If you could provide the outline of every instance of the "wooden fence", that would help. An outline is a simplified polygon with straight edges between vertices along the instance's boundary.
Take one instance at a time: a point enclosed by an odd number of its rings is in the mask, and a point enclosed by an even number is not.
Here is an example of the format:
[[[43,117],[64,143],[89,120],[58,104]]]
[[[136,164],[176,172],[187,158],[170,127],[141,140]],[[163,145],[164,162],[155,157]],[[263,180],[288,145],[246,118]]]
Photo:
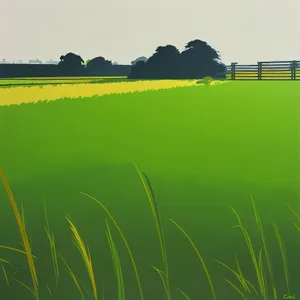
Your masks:
[[[254,65],[240,65],[236,62],[232,63],[228,66],[225,67],[227,68],[226,75],[227,79],[236,80],[247,80],[251,79],[266,80],[300,80],[300,61],[294,60],[292,61],[261,61]]]

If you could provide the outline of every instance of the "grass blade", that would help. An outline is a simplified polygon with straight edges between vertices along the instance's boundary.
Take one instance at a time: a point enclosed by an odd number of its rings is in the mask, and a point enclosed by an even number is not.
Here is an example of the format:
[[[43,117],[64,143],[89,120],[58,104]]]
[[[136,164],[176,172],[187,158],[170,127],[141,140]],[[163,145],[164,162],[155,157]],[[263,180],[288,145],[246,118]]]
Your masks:
[[[223,279],[236,290],[243,298],[243,299],[247,300],[247,299],[244,294],[239,290],[241,289],[239,289],[229,280],[225,278]]]
[[[34,262],[28,237],[27,233],[25,229],[24,223],[22,222],[22,218],[18,209],[14,196],[12,192],[5,176],[2,169],[0,167],[0,176],[4,185],[6,191],[10,200],[13,210],[19,229],[23,243],[27,258],[29,268],[32,280],[34,294],[36,299],[39,300],[38,281]]]
[[[54,269],[54,273],[56,284],[57,289],[58,287],[59,275],[59,271],[57,255],[56,246],[55,242],[54,235],[52,232],[50,235],[50,227],[49,223],[48,216],[47,212],[45,198],[44,201],[44,207],[46,222],[46,226],[45,231],[50,245],[50,249],[51,253],[52,261]]]
[[[0,244],[0,248],[9,250],[17,252],[22,254],[27,255],[27,253],[25,251],[15,248],[9,246],[1,245]],[[31,256],[35,259],[37,259],[37,257],[33,255]]]
[[[6,270],[4,266],[4,264],[1,264],[3,272],[7,285],[9,286],[9,282],[8,277]]]
[[[156,267],[152,265],[149,266],[152,267],[158,274],[159,275],[163,285],[165,292],[168,298],[168,291],[166,282],[166,278],[163,277],[166,277],[166,274],[162,271]]]
[[[290,295],[290,290],[289,283],[288,272],[287,261],[284,246],[283,241],[280,235],[278,228],[276,224],[273,224],[273,226],[275,233],[278,244],[280,249],[282,261],[284,267],[285,279],[287,287],[288,294]]]
[[[184,230],[181,226],[172,219],[170,218],[166,218],[170,221],[181,231],[188,240],[191,245],[196,253],[202,265],[209,283],[212,293],[214,299],[216,299],[215,291],[206,265],[201,255],[196,246],[190,237]]]
[[[253,247],[252,242],[249,235],[247,230],[244,228],[239,216],[237,212],[231,207],[232,210],[236,216],[238,221],[239,225],[232,226],[234,227],[232,228],[236,228],[236,227],[241,229],[246,243],[252,260],[256,274],[257,278],[261,293],[263,296],[263,292],[264,288],[262,284],[262,279],[260,275],[258,264]]]
[[[295,212],[289,204],[288,206],[290,210],[291,210],[298,220],[299,222],[300,220],[300,215]]]
[[[217,262],[232,272],[237,278],[240,282],[243,287],[242,281],[243,282],[247,283],[247,285],[251,287],[256,294],[259,295],[257,291],[253,285],[247,280],[242,276],[236,272],[228,266],[222,262],[215,259],[216,263]],[[250,295],[250,290],[249,293]]]
[[[110,249],[112,256],[113,263],[116,275],[118,290],[118,300],[125,300],[125,292],[124,283],[121,265],[120,261],[115,244],[114,243],[109,225],[107,221],[105,219],[107,228],[106,234],[108,241]]]
[[[185,292],[178,288],[176,290],[180,292],[184,297],[186,300],[190,300],[190,299]]]
[[[168,263],[167,259],[166,248],[163,230],[156,201],[155,200],[155,196],[152,187],[148,178],[144,172],[142,174],[137,166],[134,162],[132,162],[141,180],[150,205],[156,228],[159,241],[160,245],[161,252],[165,270],[166,276],[167,295],[167,299],[170,300],[171,298],[170,290],[169,277]],[[144,179],[145,176],[146,182]]]
[[[237,267],[240,277],[237,277],[244,289],[246,291],[250,294],[251,292],[245,280],[241,270],[240,265],[238,261],[238,257],[237,259],[236,255],[234,255],[236,262]]]
[[[50,296],[52,297],[52,293],[48,284],[45,285],[47,289]]]
[[[133,267],[137,282],[140,294],[141,300],[144,300],[143,292],[137,268],[132,252],[126,239],[123,233],[118,224],[112,215],[108,210],[100,201],[88,194],[81,192],[81,194],[86,196],[94,201],[99,205],[100,205],[103,210],[104,210],[111,220],[115,226],[119,233],[125,245],[127,250]]]
[[[12,279],[14,280],[22,286],[24,287],[28,290],[35,296],[36,296],[34,290],[29,287],[29,286],[18,280],[14,278]]]
[[[94,299],[96,300],[98,299],[97,292],[97,288],[95,280],[92,262],[88,248],[85,245],[74,224],[70,219],[69,217],[65,217],[68,222],[71,230],[73,234],[74,242],[81,255],[87,269],[92,286]]]
[[[66,261],[60,253],[58,253],[59,256],[62,260],[66,266],[68,270],[70,276],[78,290],[82,300],[84,300],[84,296],[81,288],[77,279],[72,270]]]

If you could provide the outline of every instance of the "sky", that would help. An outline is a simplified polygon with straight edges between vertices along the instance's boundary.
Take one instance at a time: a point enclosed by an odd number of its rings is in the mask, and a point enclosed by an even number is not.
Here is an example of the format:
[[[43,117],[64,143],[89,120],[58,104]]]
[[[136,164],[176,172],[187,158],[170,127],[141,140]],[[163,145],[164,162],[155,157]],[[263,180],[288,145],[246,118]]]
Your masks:
[[[79,55],[85,60],[99,56],[123,64],[129,64],[133,60],[140,56],[150,57],[158,46],[172,44],[182,51],[188,42],[195,39],[203,40],[220,52],[222,61],[226,64],[233,62],[244,64],[254,63],[258,61],[281,60],[300,60],[300,0],[190,0],[106,0],[0,0],[0,60],[21,60],[38,59],[45,61],[52,59],[58,61],[60,56],[69,52],[73,52]]]

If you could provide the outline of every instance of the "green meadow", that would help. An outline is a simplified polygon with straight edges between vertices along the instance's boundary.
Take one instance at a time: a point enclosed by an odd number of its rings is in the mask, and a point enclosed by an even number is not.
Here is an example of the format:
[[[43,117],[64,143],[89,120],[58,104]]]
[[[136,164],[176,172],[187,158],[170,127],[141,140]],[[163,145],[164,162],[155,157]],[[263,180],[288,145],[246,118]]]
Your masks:
[[[299,217],[300,207],[300,159],[299,155],[300,103],[300,82],[288,81],[271,82],[267,81],[236,81],[214,86],[196,86],[87,98],[59,99],[55,101],[5,106],[0,106],[0,167],[2,171],[0,189],[0,299],[11,300],[49,299],[144,300],[246,299],[251,300],[297,299],[300,295]]]

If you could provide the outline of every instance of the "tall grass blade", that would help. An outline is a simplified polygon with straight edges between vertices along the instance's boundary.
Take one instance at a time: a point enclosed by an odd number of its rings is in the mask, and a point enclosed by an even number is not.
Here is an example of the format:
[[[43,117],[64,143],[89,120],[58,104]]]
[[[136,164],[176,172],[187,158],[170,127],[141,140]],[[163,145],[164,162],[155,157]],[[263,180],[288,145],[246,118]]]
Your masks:
[[[295,212],[289,204],[288,206],[290,210],[291,210],[298,220],[299,222],[300,220],[300,215]],[[298,231],[300,231],[300,227],[294,222],[293,223],[294,225]]]
[[[244,227],[237,212],[231,207],[232,210],[235,215],[236,215],[239,225],[236,225],[232,227],[235,228],[239,228],[241,229],[246,243],[252,260],[256,274],[258,282],[260,289],[261,294],[263,295],[263,292],[264,288],[262,282],[262,281],[259,270],[257,259],[255,255],[254,249],[249,235],[247,230]]]
[[[261,221],[260,217],[258,214],[258,219],[260,230],[261,237],[263,246],[264,252],[266,259],[269,272],[271,280],[272,289],[273,293],[273,296],[274,300],[277,300],[277,296],[275,286],[274,278],[273,274],[271,261],[269,257],[268,251],[265,240],[264,232]]]
[[[8,286],[9,286],[9,282],[8,277],[6,270],[4,266],[5,265],[1,263],[2,268],[5,279]]]
[[[181,231],[188,240],[191,245],[196,253],[198,257],[198,258],[202,265],[207,278],[210,286],[213,297],[213,299],[216,299],[216,296],[214,288],[206,265],[199,251],[194,243],[190,237],[184,230],[181,226],[172,219],[170,218],[166,218],[170,221]]]
[[[286,255],[284,246],[283,241],[280,235],[278,228],[276,224],[273,224],[273,226],[275,233],[278,244],[280,249],[282,261],[284,268],[285,279],[287,287],[288,294],[290,295],[290,289],[289,284],[288,271]]]
[[[240,274],[239,274],[232,269],[228,266],[222,262],[218,260],[214,259],[217,262],[232,272],[237,278],[243,287],[243,282],[244,282],[253,289],[254,292],[258,295],[259,295],[257,290],[255,289],[254,285],[253,285]],[[251,294],[250,290],[248,289],[250,288],[245,289],[250,292],[248,293]]]
[[[6,191],[10,200],[13,210],[19,229],[23,243],[27,258],[29,268],[32,280],[34,294],[36,299],[38,300],[39,298],[38,284],[38,280],[32,254],[30,245],[27,233],[26,231],[19,211],[13,194],[5,176],[2,169],[0,167],[0,176],[4,185]]]
[[[47,211],[45,199],[44,200],[44,209],[46,222],[46,226],[45,230],[50,246],[50,248],[52,260],[54,270],[54,274],[56,283],[56,287],[58,288],[58,283],[60,274],[59,273],[58,261],[57,256],[56,246],[55,242],[54,235],[53,233],[50,233],[50,228]]]
[[[274,300],[278,299],[277,298],[273,274],[271,261],[269,257],[268,250],[266,244],[264,232],[260,216],[256,208],[252,194],[251,195],[251,199],[254,213],[256,221],[257,227],[258,225],[258,230],[260,234],[262,242],[264,252],[266,259],[269,272],[271,279],[271,283],[272,287],[273,295]],[[265,287],[265,291],[267,292],[267,287]],[[267,284],[265,279],[265,285]]]
[[[81,192],[81,194],[86,196],[94,201],[99,205],[100,205],[103,210],[104,210],[111,220],[115,226],[119,233],[125,245],[127,250],[133,267],[137,282],[141,299],[142,300],[144,300],[144,297],[142,288],[137,268],[132,252],[126,239],[123,233],[118,224],[112,215],[104,205],[98,200],[92,196],[88,194]]]
[[[298,220],[299,222],[300,220],[300,215],[296,213],[290,205],[288,205],[289,209],[291,210]]]
[[[48,284],[45,285],[47,289],[50,296],[52,296],[52,293]]]
[[[121,265],[117,250],[113,240],[110,228],[108,223],[105,219],[107,228],[106,234],[108,241],[110,249],[112,255],[112,259],[116,275],[118,290],[118,300],[125,300],[125,292],[124,283]]]
[[[68,222],[71,230],[73,234],[74,242],[81,255],[87,269],[92,286],[94,299],[97,300],[98,298],[97,293],[97,289],[93,268],[91,257],[88,249],[85,245],[74,224],[70,219],[69,217],[65,217]]]
[[[68,270],[70,276],[78,290],[82,300],[84,300],[85,299],[81,288],[79,284],[78,280],[70,267],[66,261],[60,253],[58,253],[59,256],[62,260],[66,266]]]
[[[170,300],[171,298],[170,288],[169,281],[169,274],[167,256],[166,252],[166,248],[164,236],[163,229],[160,218],[159,213],[155,199],[155,196],[152,187],[148,178],[144,172],[142,174],[137,166],[134,162],[132,162],[141,180],[146,194],[148,199],[155,224],[160,245],[161,252],[165,270],[166,276],[167,295],[167,299]],[[147,180],[144,180],[144,176],[145,178]]]
[[[22,286],[24,287],[29,291],[35,296],[36,296],[34,290],[29,287],[29,286],[18,280],[14,278],[12,279],[14,280]]]
[[[250,194],[252,205],[254,213],[256,224],[258,232],[260,233],[260,229],[258,217],[257,211],[254,203],[253,195],[251,194]]]
[[[300,229],[298,225],[294,222],[293,223],[294,225],[299,232],[300,230]]]
[[[19,249],[8,246],[2,245],[0,245],[0,248],[9,250],[20,253],[26,255],[28,254],[26,252]],[[33,255],[31,256],[35,259],[37,259],[37,257]]]
[[[168,297],[168,291],[166,283],[166,275],[163,271],[152,265],[149,266],[151,267],[156,271],[160,278],[162,282],[164,289],[165,292],[167,297]]]
[[[266,288],[264,280],[264,273],[262,257],[262,249],[260,249],[258,259],[258,264],[260,276],[262,284],[262,295],[265,300],[267,299]]]
[[[242,273],[238,259],[236,255],[234,255],[236,262],[237,267],[240,277],[241,278],[237,277],[244,289],[246,291],[250,294],[251,294],[251,292],[246,282]]]
[[[243,299],[247,300],[247,299],[244,294],[240,291],[240,289],[235,286],[231,281],[225,278],[223,279],[236,290],[243,298]]]
[[[180,292],[186,300],[190,300],[190,299],[185,292],[178,288],[176,290]]]

